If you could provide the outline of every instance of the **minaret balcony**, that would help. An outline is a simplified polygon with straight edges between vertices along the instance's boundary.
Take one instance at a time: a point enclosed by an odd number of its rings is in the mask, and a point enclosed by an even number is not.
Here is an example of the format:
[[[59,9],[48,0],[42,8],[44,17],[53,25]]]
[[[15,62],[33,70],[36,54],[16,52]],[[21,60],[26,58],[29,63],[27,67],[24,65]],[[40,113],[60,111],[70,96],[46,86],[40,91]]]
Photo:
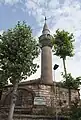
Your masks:
[[[41,35],[39,38],[39,42],[41,46],[42,47],[47,46],[52,47],[52,36],[49,34],[43,34],[45,35]]]

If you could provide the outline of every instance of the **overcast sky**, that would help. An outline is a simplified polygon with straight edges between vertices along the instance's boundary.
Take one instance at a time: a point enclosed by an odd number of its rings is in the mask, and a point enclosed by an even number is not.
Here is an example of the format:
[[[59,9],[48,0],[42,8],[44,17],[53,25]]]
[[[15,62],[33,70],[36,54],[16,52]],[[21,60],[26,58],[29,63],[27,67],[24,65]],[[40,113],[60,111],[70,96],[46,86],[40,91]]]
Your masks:
[[[34,36],[38,36],[38,38],[41,34],[44,22],[44,18],[46,15],[47,19],[47,23],[49,27],[51,34],[55,33],[55,30],[59,28],[60,29],[62,30],[63,29],[69,32],[74,34],[75,40],[74,46],[75,48],[74,53],[75,53],[74,57],[70,58],[67,58],[66,64],[68,73],[72,73],[73,77],[76,77],[81,76],[81,0],[0,0],[0,33],[1,33],[9,28],[13,28],[15,24],[16,26],[17,21],[26,21],[27,24],[31,26],[33,33]],[[56,64],[59,64],[59,68],[56,71],[55,79],[58,81],[62,79],[61,76],[61,72],[63,72],[63,67],[62,60],[58,58],[60,57],[53,56],[53,67],[55,63]],[[39,68],[36,74],[27,79],[32,79],[39,78],[41,73],[41,68]],[[39,64],[39,66],[41,61],[40,56],[39,57],[36,61]],[[54,74],[54,71],[53,72]]]

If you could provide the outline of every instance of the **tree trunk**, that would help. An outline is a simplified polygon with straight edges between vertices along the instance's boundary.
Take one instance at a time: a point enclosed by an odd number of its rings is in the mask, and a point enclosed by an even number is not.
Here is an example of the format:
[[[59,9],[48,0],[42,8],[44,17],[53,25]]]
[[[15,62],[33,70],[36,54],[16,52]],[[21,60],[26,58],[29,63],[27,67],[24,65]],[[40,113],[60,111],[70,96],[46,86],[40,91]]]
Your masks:
[[[0,99],[1,101],[2,94],[2,90],[0,90]]]
[[[15,82],[13,85],[13,90],[12,94],[10,107],[8,116],[8,120],[13,120],[13,117],[15,105],[17,97],[17,94],[18,82]]]
[[[66,79],[67,77],[67,75],[65,62],[65,58],[63,58],[63,63],[65,75]]]
[[[68,89],[69,93],[69,107],[71,104],[71,89],[70,88]]]
[[[63,58],[63,63],[65,75],[66,81],[67,83],[67,74],[65,62],[65,58]],[[68,88],[69,98],[69,107],[71,103],[71,92],[70,88]]]

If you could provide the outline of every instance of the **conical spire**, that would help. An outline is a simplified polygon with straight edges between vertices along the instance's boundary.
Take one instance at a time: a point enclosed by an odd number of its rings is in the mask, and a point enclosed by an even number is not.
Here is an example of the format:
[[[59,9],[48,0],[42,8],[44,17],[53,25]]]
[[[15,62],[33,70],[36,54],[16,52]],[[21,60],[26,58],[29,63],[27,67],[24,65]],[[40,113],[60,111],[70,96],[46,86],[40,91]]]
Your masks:
[[[46,34],[50,34],[50,31],[47,25],[46,20],[47,20],[45,16],[45,22],[42,33],[43,35]]]

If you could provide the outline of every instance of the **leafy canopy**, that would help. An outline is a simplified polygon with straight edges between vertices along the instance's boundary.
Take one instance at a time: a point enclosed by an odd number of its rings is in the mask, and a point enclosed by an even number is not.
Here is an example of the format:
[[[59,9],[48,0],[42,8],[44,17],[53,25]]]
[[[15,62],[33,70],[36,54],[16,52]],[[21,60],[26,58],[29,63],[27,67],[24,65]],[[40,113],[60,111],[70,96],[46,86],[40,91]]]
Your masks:
[[[0,70],[0,90],[2,90],[4,86],[8,84],[7,78],[8,79],[6,75],[5,71]]]
[[[76,98],[74,102],[73,100],[70,110],[70,112],[69,117],[70,115],[69,120],[81,120],[81,108],[80,101],[77,99]]]
[[[74,107],[73,106],[72,111],[70,117],[70,119],[68,120],[81,120],[81,107],[76,108]]]
[[[14,80],[20,80],[24,78],[25,79],[32,74],[34,74],[36,71],[38,67],[38,66],[35,62],[34,64],[34,59],[38,57],[39,51],[38,43],[36,41],[33,37],[32,34],[31,28],[28,26],[27,26],[25,22],[22,23],[18,22],[18,23],[13,29],[9,29],[2,34],[0,38],[1,39],[0,46],[0,69],[6,73],[5,75],[6,75],[9,80],[13,83]]]
[[[60,57],[61,58],[67,59],[66,58],[66,56],[68,56],[72,57],[74,55],[73,52],[74,47],[73,46],[73,40],[74,42],[73,38],[73,34],[71,34],[63,30],[61,32],[58,28],[56,31],[56,34],[54,34],[53,47],[54,45],[54,54]]]
[[[67,80],[65,75],[63,75],[63,72],[62,75],[64,79],[63,84],[62,83],[63,87],[65,87],[71,89],[78,89],[81,84],[81,77],[73,78],[71,75],[71,73],[67,74],[67,78]]]

